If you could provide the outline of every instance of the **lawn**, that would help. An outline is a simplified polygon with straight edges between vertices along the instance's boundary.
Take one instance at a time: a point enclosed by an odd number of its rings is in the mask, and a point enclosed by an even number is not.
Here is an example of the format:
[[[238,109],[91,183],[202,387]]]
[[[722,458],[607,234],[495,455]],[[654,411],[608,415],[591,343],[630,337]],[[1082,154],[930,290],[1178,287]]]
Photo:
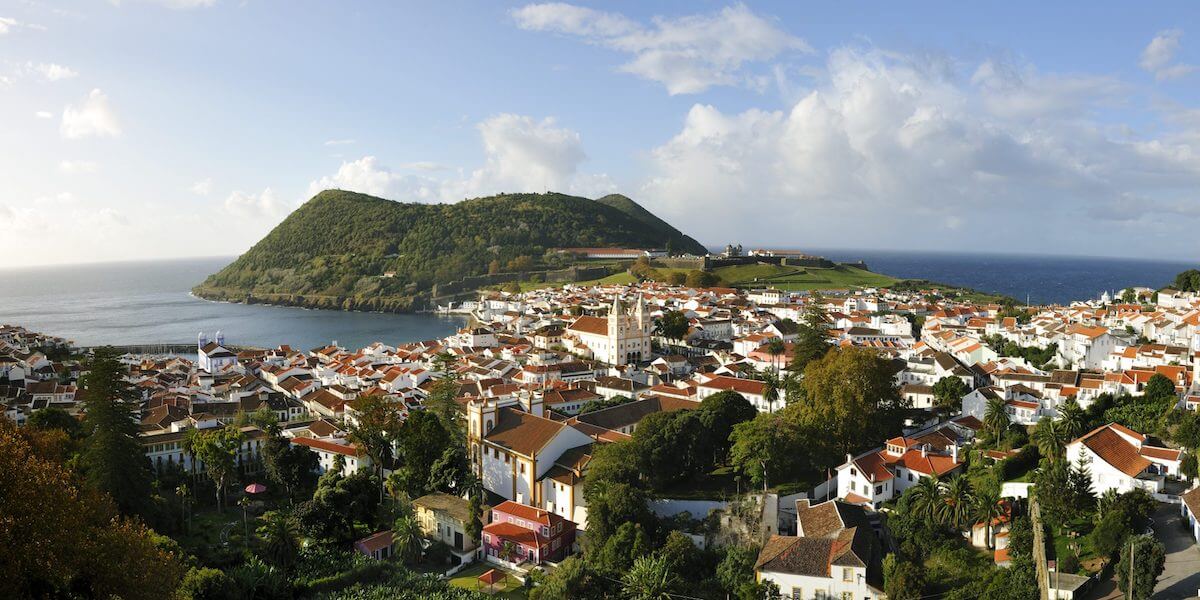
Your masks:
[[[886,286],[895,283],[898,279],[857,268],[842,266],[831,268],[809,268],[791,267],[769,264],[755,264],[721,267],[712,271],[727,285],[738,287],[774,287],[781,290],[798,291]]]
[[[488,593],[486,587],[477,578],[488,570],[495,568],[500,571],[504,570],[490,563],[482,562],[469,567],[454,575],[449,582],[451,586],[484,593]],[[503,583],[496,586],[495,597],[513,599],[511,600],[525,599],[527,595],[522,583],[515,577],[510,575]]]

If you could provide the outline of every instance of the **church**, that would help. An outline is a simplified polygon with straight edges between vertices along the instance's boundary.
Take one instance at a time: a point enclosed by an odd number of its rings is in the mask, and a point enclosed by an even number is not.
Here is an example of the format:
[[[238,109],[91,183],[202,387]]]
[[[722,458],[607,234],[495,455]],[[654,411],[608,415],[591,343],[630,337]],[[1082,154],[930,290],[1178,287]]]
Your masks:
[[[198,336],[198,366],[199,370],[209,374],[217,373],[227,366],[237,362],[236,354],[224,347],[224,335],[217,330],[214,341],[210,342],[202,331]]]
[[[646,309],[643,298],[639,295],[634,307],[626,308],[619,297],[615,298],[607,317],[581,316],[569,326],[563,341],[568,350],[616,366],[651,360],[651,344],[652,320]]]

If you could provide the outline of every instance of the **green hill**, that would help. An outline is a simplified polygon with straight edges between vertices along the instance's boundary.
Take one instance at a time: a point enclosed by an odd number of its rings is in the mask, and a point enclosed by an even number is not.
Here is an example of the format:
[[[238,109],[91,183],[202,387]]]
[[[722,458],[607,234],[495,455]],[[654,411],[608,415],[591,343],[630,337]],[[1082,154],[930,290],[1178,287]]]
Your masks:
[[[706,251],[701,244],[689,236],[684,234],[631,199],[621,194],[611,194],[595,200],[597,202],[615,208],[656,229],[671,232],[673,242],[679,240],[687,244],[674,249],[700,255],[705,255]]]
[[[609,197],[603,202],[561,194],[507,194],[448,204],[402,203],[338,189],[319,193],[294,212],[243,255],[193,289],[197,296],[212,299],[365,310],[409,310],[421,307],[433,285],[495,270],[529,270],[560,267],[560,257],[546,250],[557,247],[617,247],[660,248],[669,244],[677,251],[703,254],[705,248],[625,197]]]

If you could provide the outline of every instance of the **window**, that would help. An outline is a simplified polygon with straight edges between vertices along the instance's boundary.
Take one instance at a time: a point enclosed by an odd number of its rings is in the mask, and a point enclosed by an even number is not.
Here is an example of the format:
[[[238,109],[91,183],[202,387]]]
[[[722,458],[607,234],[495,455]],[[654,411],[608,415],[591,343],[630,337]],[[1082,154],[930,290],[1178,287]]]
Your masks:
[[[850,568],[843,568],[842,578],[843,582],[853,582],[853,570]]]
[[[550,534],[550,528],[546,526],[542,526],[541,529],[542,535],[548,537]]]
[[[878,484],[875,488],[875,494],[878,495],[883,493],[883,486]]]
[[[794,600],[803,600],[803,593],[802,588],[796,587],[791,588],[791,598]]]
[[[850,470],[851,477],[852,476],[856,476],[857,474],[857,473],[856,469],[852,467]]]
[[[525,463],[521,462],[519,465],[519,471],[521,475],[525,474]]]

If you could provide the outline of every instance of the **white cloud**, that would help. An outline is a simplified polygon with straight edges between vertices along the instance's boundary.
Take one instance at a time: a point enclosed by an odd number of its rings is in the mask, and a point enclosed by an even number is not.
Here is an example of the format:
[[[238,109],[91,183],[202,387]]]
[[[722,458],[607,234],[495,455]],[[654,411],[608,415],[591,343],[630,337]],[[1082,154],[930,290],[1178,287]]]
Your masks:
[[[289,208],[286,203],[279,199],[270,188],[266,188],[262,192],[257,194],[234,191],[225,199],[224,206],[227,212],[235,216],[249,218],[264,218],[277,217],[288,212]]]
[[[0,204],[0,224],[9,223],[13,221],[15,217],[14,211],[5,205]]]
[[[1142,69],[1154,75],[1156,79],[1160,81],[1178,78],[1190,73],[1197,68],[1193,65],[1180,62],[1172,63],[1181,46],[1182,31],[1177,29],[1161,31],[1142,51],[1139,63]]]
[[[357,141],[353,139],[332,139],[325,142],[324,143],[325,146],[331,146],[348,145],[353,144]]]
[[[75,174],[94,173],[99,170],[98,164],[92,161],[80,160],[63,160],[58,165],[59,171],[66,174]]]
[[[35,111],[35,117],[39,119],[52,119],[54,115],[48,111]]]
[[[41,75],[44,80],[53,82],[76,77],[79,73],[68,67],[54,63],[33,63],[31,62],[26,64],[27,71]]]
[[[819,85],[785,111],[748,110],[732,114],[702,103],[692,106],[679,133],[652,151],[649,177],[634,196],[684,230],[710,243],[741,240],[800,246],[917,247],[1002,249],[1004,231],[1020,232],[1019,240],[1054,240],[1053,244],[1098,249],[1099,239],[1128,239],[1130,232],[1122,229],[1133,211],[1142,224],[1149,220],[1165,223],[1188,202],[1192,187],[1200,184],[1200,157],[1190,145],[1165,139],[1109,138],[1109,124],[1091,116],[1090,90],[1103,92],[1102,102],[1120,103],[1123,87],[1103,79],[1055,75],[994,63],[965,78],[942,59],[847,47],[831,53]]]
[[[578,173],[578,167],[586,158],[579,133],[560,126],[551,118],[537,119],[523,115],[501,114],[477,124],[485,156],[483,165],[467,173],[460,172],[457,177],[434,178],[427,174],[449,169],[441,164],[424,161],[406,163],[400,166],[404,171],[416,171],[423,174],[398,172],[382,164],[376,156],[365,156],[356,160],[343,162],[335,174],[317,179],[309,185],[310,196],[324,189],[345,189],[401,201],[456,201],[465,198],[504,192],[536,192],[548,190],[579,194],[606,193],[616,188],[607,175]]]
[[[93,89],[90,93],[78,106],[74,105],[67,106],[63,113],[60,132],[64,138],[75,139],[93,136],[101,136],[116,137],[122,132],[118,120],[109,103],[106,95],[100,89]]]
[[[189,191],[195,195],[204,196],[208,195],[212,189],[212,178],[207,178],[194,183],[189,187]]]
[[[176,10],[186,10],[200,8],[208,8],[216,5],[217,0],[134,0],[149,4],[153,4]],[[120,6],[124,3],[123,0],[109,0],[115,6]]]
[[[530,4],[511,12],[519,28],[534,31],[544,31],[576,36],[590,42],[632,55],[632,59],[619,68],[623,71],[663,84],[671,95],[701,92],[711,87],[739,85],[759,89],[772,78],[751,73],[745,68],[748,63],[759,63],[772,60],[787,52],[812,52],[806,42],[780,29],[774,21],[757,15],[744,5],[736,4],[712,14],[686,16],[672,19],[657,16],[649,27],[616,13],[603,12],[563,3]]]
[[[4,35],[19,29],[27,29],[41,31],[47,30],[43,25],[22,22],[12,18],[6,17],[0,17],[0,35]]]

